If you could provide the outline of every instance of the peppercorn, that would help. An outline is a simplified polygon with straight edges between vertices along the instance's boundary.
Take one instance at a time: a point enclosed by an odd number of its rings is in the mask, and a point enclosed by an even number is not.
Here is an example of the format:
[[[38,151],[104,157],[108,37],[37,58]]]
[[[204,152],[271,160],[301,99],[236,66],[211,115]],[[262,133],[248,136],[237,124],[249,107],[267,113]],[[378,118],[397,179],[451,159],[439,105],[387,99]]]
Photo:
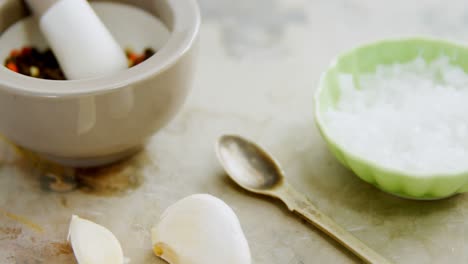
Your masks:
[[[39,51],[37,48],[26,46],[19,49],[15,49],[10,52],[9,57],[5,60],[4,65],[9,69],[18,73],[32,77],[55,80],[66,80],[65,76],[52,51],[48,49],[43,52]],[[124,50],[128,60],[128,66],[132,67],[142,62],[152,56],[155,52],[150,48],[145,49],[143,53],[139,54],[132,51],[133,50],[128,48]]]
[[[40,73],[40,72],[39,68],[35,66],[31,66],[29,69],[30,72],[30,76],[35,77],[39,77]]]

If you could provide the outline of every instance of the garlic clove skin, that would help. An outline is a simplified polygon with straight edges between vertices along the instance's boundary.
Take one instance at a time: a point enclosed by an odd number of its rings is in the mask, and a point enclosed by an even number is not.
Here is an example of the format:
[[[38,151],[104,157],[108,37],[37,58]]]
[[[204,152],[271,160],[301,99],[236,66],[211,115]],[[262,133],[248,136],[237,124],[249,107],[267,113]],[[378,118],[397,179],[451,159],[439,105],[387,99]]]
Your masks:
[[[206,194],[196,194],[187,197],[175,203],[166,209],[157,225],[152,228],[152,240],[154,253],[171,264],[200,264],[217,263],[222,264],[251,264],[251,259],[250,250],[239,221],[233,210],[221,200],[213,196]]]
[[[69,229],[68,240],[71,244],[76,259],[79,264],[120,264],[124,263],[123,251],[119,242],[112,232],[102,226],[88,220],[79,217],[73,214]]]

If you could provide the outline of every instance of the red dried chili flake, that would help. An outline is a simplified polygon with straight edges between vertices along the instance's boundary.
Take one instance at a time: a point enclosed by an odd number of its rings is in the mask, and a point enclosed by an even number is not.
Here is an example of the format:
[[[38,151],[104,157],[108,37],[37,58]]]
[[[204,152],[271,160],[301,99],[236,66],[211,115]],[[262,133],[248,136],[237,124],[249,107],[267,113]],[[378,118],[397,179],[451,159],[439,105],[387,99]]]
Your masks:
[[[9,56],[12,57],[16,57],[20,55],[21,53],[19,50],[15,49],[11,51]]]
[[[31,53],[32,49],[31,47],[25,46],[27,47],[23,47],[21,50],[21,55],[26,55]]]
[[[10,62],[6,64],[6,67],[11,70],[15,72],[18,72],[18,68],[16,64],[12,62]]]
[[[138,56],[136,60],[134,62],[134,66],[137,65],[142,62],[146,59],[144,55],[140,55],[142,56]]]
[[[4,60],[4,64],[7,68],[18,73],[29,76],[38,78],[56,80],[65,80],[65,77],[53,53],[50,49],[41,52],[37,48],[26,46],[20,49],[15,49],[10,52],[10,56]],[[155,52],[150,48],[145,49],[143,53],[139,54],[128,48],[125,52],[128,62],[128,66],[132,67],[142,62],[152,56]]]
[[[139,56],[137,54],[133,53],[129,53],[127,56],[128,58],[131,62],[135,62],[138,58]]]

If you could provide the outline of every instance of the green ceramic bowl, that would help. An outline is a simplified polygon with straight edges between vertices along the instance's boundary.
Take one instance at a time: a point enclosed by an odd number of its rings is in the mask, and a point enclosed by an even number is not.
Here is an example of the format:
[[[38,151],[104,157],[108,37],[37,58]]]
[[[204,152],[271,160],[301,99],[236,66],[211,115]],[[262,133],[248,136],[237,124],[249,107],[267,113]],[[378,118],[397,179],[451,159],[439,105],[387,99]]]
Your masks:
[[[363,180],[386,192],[402,197],[416,199],[438,199],[448,197],[458,193],[468,192],[468,160],[467,164],[467,171],[462,173],[442,175],[438,174],[416,175],[403,171],[386,168],[370,161],[364,157],[353,154],[336,143],[334,139],[327,134],[327,125],[321,116],[327,109],[335,107],[340,95],[337,77],[339,73],[348,73],[356,75],[375,71],[377,65],[408,62],[420,56],[429,62],[443,55],[447,56],[451,59],[451,63],[462,68],[468,73],[468,47],[451,43],[446,41],[418,38],[397,40],[386,40],[359,47],[337,57],[322,76],[315,98],[315,121],[330,150],[342,164],[350,169]]]

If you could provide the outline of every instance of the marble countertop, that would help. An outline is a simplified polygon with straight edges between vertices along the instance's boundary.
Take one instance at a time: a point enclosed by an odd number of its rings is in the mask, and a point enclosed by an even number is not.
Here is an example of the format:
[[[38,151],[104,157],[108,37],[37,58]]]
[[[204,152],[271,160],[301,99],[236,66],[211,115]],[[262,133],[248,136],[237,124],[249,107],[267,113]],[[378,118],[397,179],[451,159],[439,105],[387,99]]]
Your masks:
[[[153,137],[144,151],[129,161],[104,169],[75,171],[78,180],[74,190],[61,189],[60,183],[51,187],[54,176],[21,155],[5,142],[0,142],[0,263],[73,263],[73,256],[65,243],[70,215],[76,214],[100,223],[112,230],[121,242],[126,256],[134,263],[164,263],[152,255],[149,230],[166,207],[184,196],[195,193],[210,193],[224,200],[237,213],[250,245],[255,264],[355,263],[359,261],[326,236],[287,211],[280,202],[249,194],[236,187],[227,177],[215,158],[214,142],[222,133],[237,133],[255,140],[271,152],[281,163],[291,182],[337,222],[381,253],[397,263],[468,263],[468,195],[461,195],[445,200],[426,202],[405,200],[388,195],[363,182],[341,166],[329,153],[313,122],[313,94],[320,74],[336,54],[362,43],[382,38],[416,35],[429,35],[464,41],[468,40],[468,6],[465,1],[435,1],[334,0],[326,1],[290,0],[200,0],[204,21],[201,31],[199,63],[193,90],[183,110],[168,126]]]

